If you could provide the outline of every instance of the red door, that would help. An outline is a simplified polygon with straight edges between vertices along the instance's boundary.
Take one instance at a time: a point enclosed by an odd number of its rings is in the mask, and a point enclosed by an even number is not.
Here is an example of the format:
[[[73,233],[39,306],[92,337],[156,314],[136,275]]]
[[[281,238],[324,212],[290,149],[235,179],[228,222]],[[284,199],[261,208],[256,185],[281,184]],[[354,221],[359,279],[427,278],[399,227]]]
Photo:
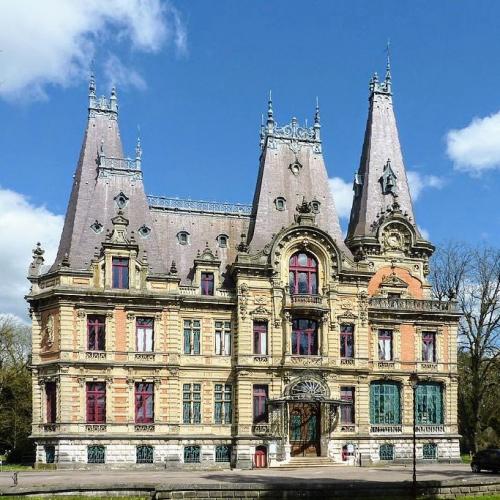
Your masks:
[[[267,466],[267,448],[264,446],[258,446],[256,449],[254,459],[255,468],[266,468]]]

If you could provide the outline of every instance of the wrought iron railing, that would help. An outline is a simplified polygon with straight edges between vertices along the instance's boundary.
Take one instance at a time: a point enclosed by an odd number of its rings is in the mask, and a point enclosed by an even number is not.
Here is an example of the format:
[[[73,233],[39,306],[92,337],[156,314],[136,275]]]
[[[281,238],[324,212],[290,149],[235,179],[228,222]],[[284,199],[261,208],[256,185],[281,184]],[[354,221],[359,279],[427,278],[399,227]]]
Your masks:
[[[271,426],[268,422],[263,424],[254,424],[252,427],[252,433],[256,435],[266,435],[270,433],[271,431]]]
[[[370,428],[370,432],[373,433],[388,434],[401,433],[402,431],[402,425],[398,424],[383,424],[379,425],[371,425]]]
[[[430,433],[428,434],[437,433],[444,433],[445,431],[445,426],[441,424],[424,424],[422,425],[416,425],[416,432],[419,433]]]
[[[454,313],[458,312],[456,302],[452,301],[425,300],[421,299],[395,298],[381,297],[374,297],[369,300],[369,306],[372,308],[396,310],[409,311],[449,312]]]
[[[321,295],[298,294],[292,294],[291,296],[291,300],[292,304],[301,304],[299,305],[305,304],[310,305],[308,304],[317,305],[321,305],[323,300]]]
[[[103,168],[117,170],[140,170],[141,166],[140,159],[122,158],[100,156],[99,162],[99,166]]]
[[[150,208],[157,208],[174,211],[183,211],[203,213],[218,213],[230,215],[240,215],[249,216],[252,212],[252,205],[236,203],[217,202],[213,202],[197,200],[189,200],[176,198],[148,195],[148,201]]]

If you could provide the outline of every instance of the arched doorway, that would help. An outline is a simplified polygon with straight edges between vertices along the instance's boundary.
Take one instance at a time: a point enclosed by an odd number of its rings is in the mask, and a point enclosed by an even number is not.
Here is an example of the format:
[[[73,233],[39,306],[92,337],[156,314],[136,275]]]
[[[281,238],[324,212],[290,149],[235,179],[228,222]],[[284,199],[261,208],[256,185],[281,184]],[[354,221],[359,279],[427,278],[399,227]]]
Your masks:
[[[266,468],[267,466],[267,447],[262,445],[261,446],[257,446],[255,450],[254,460],[254,464],[255,468]]]

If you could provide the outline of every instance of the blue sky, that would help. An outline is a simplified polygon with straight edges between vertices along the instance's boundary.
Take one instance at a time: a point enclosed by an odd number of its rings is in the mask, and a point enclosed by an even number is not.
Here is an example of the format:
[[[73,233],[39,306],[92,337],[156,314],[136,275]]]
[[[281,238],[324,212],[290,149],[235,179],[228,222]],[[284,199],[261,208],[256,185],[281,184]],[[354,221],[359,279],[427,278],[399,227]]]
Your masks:
[[[499,245],[500,213],[498,206],[500,151],[500,38],[498,34],[500,3],[493,1],[293,1],[211,1],[109,0],[104,7],[96,0],[75,3],[62,0],[47,0],[42,8],[33,0],[22,0],[3,7],[0,25],[0,114],[2,118],[0,190],[5,246],[17,238],[7,230],[13,225],[24,234],[8,256],[19,267],[20,255],[27,255],[21,269],[26,269],[35,239],[45,239],[48,255],[55,250],[86,122],[88,68],[93,58],[99,93],[108,94],[112,80],[118,85],[121,130],[127,154],[132,155],[139,125],[141,130],[145,182],[148,193],[210,200],[251,202],[259,157],[258,134],[261,113],[265,112],[268,89],[272,89],[277,122],[287,123],[294,114],[301,121],[313,118],[316,95],[320,99],[324,155],[345,226],[353,175],[358,165],[367,113],[368,81],[373,71],[384,72],[386,40],[391,39],[394,100],[405,161],[411,176],[417,221],[435,244],[450,239]],[[0,300],[9,305],[8,292],[0,290]],[[17,220],[19,211],[27,216]]]

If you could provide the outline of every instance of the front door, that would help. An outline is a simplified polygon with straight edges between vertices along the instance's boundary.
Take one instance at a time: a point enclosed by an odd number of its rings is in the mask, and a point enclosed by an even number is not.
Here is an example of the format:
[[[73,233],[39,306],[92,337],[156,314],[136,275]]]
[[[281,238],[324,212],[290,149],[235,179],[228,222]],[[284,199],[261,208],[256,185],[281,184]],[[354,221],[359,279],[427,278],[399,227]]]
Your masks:
[[[320,407],[319,403],[307,402],[290,402],[290,434],[291,456],[320,456]]]

